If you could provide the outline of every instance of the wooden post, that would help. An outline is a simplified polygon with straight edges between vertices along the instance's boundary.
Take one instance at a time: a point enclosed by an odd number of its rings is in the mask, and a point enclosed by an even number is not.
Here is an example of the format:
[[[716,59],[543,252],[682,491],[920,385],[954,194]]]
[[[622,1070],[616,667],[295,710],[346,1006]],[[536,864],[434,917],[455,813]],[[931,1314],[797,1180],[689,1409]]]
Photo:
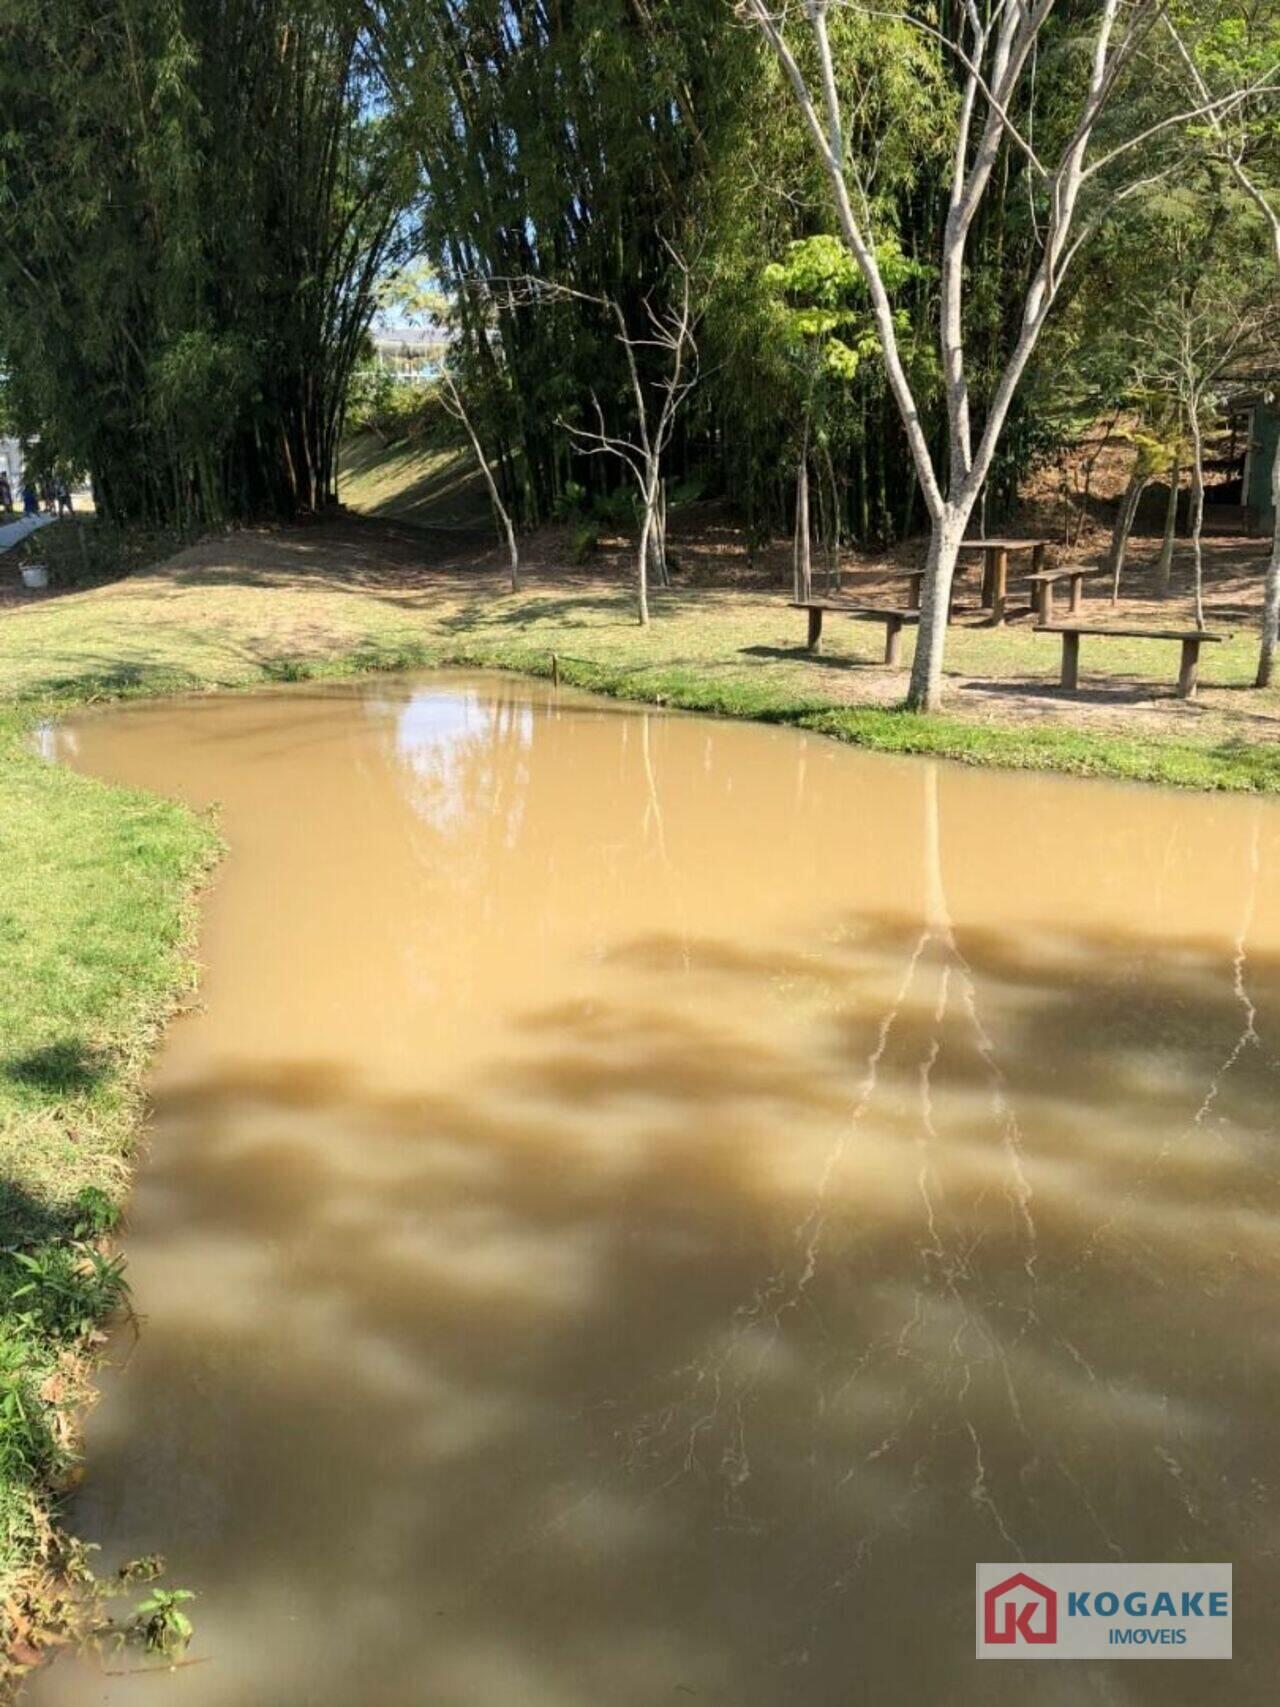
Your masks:
[[[818,653],[820,649],[824,611],[819,607],[811,607],[808,611],[808,650],[812,653]]]
[[[1081,613],[1083,602],[1083,572],[1072,574],[1070,580],[1070,614],[1075,615]]]
[[[992,596],[991,603],[995,624],[1003,623],[1006,609],[1009,554],[1006,549],[999,549],[993,553],[992,580]]]
[[[1031,573],[1041,573],[1045,568],[1045,562],[1047,550],[1046,542],[1042,541],[1033,546],[1032,553]]]
[[[886,619],[886,633],[885,664],[891,666],[897,666],[901,663],[903,623],[900,617],[890,616]]]
[[[917,571],[912,574],[909,581],[908,602],[908,609],[921,610],[923,571]]]
[[[994,566],[995,553],[993,549],[988,548],[983,551],[983,562],[980,603],[982,608],[990,608],[993,596]]]
[[[1047,624],[1053,621],[1055,610],[1055,596],[1053,583],[1048,581],[1035,582],[1038,621],[1042,624]]]
[[[1200,640],[1192,638],[1182,640],[1180,670],[1178,684],[1178,695],[1189,700],[1195,698],[1198,682],[1198,665],[1201,646]]]
[[[1073,691],[1078,688],[1079,666],[1079,652],[1080,636],[1078,632],[1070,631],[1062,633],[1063,644],[1062,655],[1061,685],[1065,689]]]

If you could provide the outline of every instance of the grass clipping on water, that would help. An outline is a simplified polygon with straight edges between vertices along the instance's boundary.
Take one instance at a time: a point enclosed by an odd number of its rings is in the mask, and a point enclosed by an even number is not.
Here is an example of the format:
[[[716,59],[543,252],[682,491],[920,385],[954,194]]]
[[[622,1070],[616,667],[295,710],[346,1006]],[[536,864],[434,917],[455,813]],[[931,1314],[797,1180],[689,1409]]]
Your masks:
[[[5,1637],[0,1677],[17,1673],[37,1660],[41,1639],[65,1617],[66,1604],[52,1585],[66,1560],[49,1510],[74,1475],[76,1452],[74,1413],[86,1394],[86,1371],[107,1322],[127,1301],[121,1265],[109,1243],[129,1180],[128,1160],[138,1132],[143,1073],[163,1021],[193,982],[194,895],[219,845],[212,827],[178,805],[102,785],[39,759],[27,742],[31,718],[0,714],[0,1334],[0,1605]]]

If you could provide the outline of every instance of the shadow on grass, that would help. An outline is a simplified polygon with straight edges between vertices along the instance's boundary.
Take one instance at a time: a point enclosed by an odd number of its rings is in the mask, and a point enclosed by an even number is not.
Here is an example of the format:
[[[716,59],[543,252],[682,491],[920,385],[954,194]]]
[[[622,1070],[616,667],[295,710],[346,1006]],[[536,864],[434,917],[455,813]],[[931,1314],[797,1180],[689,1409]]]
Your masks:
[[[810,652],[802,642],[793,647],[783,647],[760,644],[739,648],[740,655],[772,659],[789,663],[811,663],[822,667],[840,670],[885,670],[884,661],[857,657]]]
[[[0,1066],[0,1073],[11,1082],[56,1097],[82,1095],[96,1088],[110,1071],[111,1063],[105,1052],[94,1047],[81,1038],[69,1037],[34,1050]]]

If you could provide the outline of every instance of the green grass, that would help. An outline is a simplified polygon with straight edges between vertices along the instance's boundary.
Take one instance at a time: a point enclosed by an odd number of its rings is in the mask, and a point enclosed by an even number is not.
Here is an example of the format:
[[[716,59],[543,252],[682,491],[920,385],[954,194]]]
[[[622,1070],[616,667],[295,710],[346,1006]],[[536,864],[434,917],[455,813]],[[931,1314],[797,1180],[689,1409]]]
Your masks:
[[[1206,660],[1206,706],[1164,708],[1157,735],[1057,721],[1009,722],[999,712],[923,718],[864,700],[886,677],[874,665],[879,630],[833,621],[827,653],[811,658],[800,649],[800,620],[778,593],[713,589],[659,596],[651,630],[636,627],[626,587],[601,580],[534,579],[517,597],[503,591],[499,575],[426,570],[405,546],[389,571],[385,537],[359,529],[242,536],[183,555],[164,569],[0,617],[0,1431],[0,1602],[36,1598],[51,1555],[50,1512],[74,1451],[66,1412],[80,1394],[103,1318],[120,1300],[122,1279],[104,1240],[123,1205],[140,1125],[144,1071],[165,1018],[192,983],[194,897],[216,851],[215,829],[176,805],[98,784],[36,757],[31,737],[41,722],[88,701],[351,675],[357,671],[457,664],[550,674],[554,654],[563,680],[619,698],[792,725],[878,750],[1214,789],[1280,792],[1280,693],[1247,693],[1255,642],[1245,633]],[[1057,645],[1018,626],[1002,632],[960,627],[951,634],[952,706],[965,706],[967,677],[1051,684],[1057,669]],[[1107,642],[1084,648],[1084,670],[1169,681],[1176,661],[1169,646]]]
[[[138,1132],[142,1075],[159,1027],[192,977],[193,892],[217,845],[212,828],[175,805],[105,787],[38,759],[29,746],[32,715],[0,710],[0,1436],[0,1601],[13,1597],[38,1619],[40,1582],[57,1557],[58,1542],[49,1520],[49,1500],[72,1464],[74,1436],[67,1411],[82,1393],[84,1370],[105,1319],[124,1298],[120,1266],[101,1242],[118,1217],[128,1183],[127,1162]]]
[[[468,456],[456,449],[425,442],[408,433],[387,441],[370,429],[351,437],[343,448],[338,492],[343,503],[362,514],[435,527],[484,525],[488,519],[488,502],[479,473]]]

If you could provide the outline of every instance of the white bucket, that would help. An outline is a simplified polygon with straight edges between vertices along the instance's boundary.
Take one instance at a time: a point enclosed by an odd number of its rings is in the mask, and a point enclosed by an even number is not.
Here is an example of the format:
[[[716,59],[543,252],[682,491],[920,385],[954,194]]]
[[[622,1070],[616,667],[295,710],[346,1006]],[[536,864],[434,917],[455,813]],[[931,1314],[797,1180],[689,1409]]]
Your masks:
[[[30,563],[23,566],[21,570],[21,575],[24,586],[29,589],[34,590],[48,588],[48,572],[46,564]]]

